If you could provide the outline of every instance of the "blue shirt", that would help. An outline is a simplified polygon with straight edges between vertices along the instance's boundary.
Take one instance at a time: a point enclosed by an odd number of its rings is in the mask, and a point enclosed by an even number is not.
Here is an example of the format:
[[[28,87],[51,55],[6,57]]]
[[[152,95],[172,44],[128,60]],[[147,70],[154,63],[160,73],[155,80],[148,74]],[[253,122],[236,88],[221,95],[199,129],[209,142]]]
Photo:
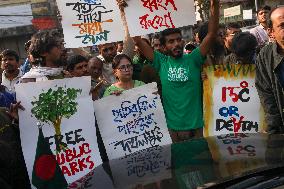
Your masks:
[[[11,94],[5,91],[1,92],[0,93],[0,107],[3,107],[10,108],[11,103],[15,103],[15,99],[14,95]]]

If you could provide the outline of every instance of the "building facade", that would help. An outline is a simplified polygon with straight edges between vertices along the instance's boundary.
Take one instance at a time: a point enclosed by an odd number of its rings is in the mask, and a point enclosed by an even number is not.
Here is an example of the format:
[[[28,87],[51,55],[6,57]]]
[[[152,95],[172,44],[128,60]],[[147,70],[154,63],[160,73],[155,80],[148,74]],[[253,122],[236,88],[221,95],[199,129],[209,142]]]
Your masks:
[[[0,1],[0,52],[6,49],[11,49],[17,51],[22,62],[26,57],[26,53],[24,49],[24,45],[31,37],[35,32],[41,29],[47,29],[56,28],[59,24],[57,20],[57,9],[56,5],[55,0],[6,0],[4,1]]]

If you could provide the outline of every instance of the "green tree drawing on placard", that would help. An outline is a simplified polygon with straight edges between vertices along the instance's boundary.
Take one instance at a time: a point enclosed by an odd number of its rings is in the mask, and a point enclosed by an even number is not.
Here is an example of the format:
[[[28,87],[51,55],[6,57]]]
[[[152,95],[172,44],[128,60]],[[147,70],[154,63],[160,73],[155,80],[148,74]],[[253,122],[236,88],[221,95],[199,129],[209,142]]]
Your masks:
[[[68,88],[54,86],[58,88],[56,89],[51,89],[51,88],[46,92],[41,93],[38,97],[39,98],[34,97],[36,101],[32,101],[31,103],[33,107],[31,110],[32,115],[36,117],[36,119],[43,123],[52,124],[55,130],[55,134],[58,138],[61,134],[61,123],[63,118],[67,118],[68,119],[77,112],[77,108],[78,104],[75,100],[82,91],[82,89]],[[56,146],[56,149],[62,150],[62,147]]]

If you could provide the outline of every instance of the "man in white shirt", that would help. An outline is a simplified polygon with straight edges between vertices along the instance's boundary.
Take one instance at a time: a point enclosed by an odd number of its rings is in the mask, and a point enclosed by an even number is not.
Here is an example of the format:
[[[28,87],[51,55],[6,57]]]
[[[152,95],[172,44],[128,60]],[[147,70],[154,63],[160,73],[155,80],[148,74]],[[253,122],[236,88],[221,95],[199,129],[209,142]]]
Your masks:
[[[271,10],[271,7],[267,6],[262,6],[264,7],[260,7],[260,8],[257,12],[257,20],[258,18],[259,25],[251,29],[250,32],[252,34],[256,37],[258,44],[258,45],[260,48],[265,45],[265,43],[269,41],[269,37],[267,33],[269,14]]]
[[[100,56],[96,56],[103,61],[102,75],[104,79],[105,80],[109,83],[115,83],[116,79],[113,73],[112,64],[113,59],[116,55],[121,53],[127,55],[132,59],[134,55],[134,46],[135,46],[132,39],[131,39],[127,25],[125,14],[122,7],[126,4],[124,0],[117,0],[120,9],[121,17],[124,26],[125,32],[125,38],[123,42],[123,47],[122,52],[118,52],[118,44],[116,43],[109,43],[98,45],[99,52]]]
[[[19,82],[19,78],[20,79],[22,75],[20,69],[19,70],[20,65],[19,62],[19,58],[18,54],[15,51],[8,49],[2,52],[0,56],[1,58],[1,63],[4,70],[2,74],[1,81],[1,85],[5,86],[7,88],[7,92],[14,94],[15,92],[15,87],[14,85]]]
[[[117,54],[117,47],[116,43],[105,43],[107,44],[98,45],[100,55],[97,57],[103,61],[103,64],[102,75],[105,80],[110,83],[114,83],[116,80],[116,79],[113,73],[112,64],[113,59]]]

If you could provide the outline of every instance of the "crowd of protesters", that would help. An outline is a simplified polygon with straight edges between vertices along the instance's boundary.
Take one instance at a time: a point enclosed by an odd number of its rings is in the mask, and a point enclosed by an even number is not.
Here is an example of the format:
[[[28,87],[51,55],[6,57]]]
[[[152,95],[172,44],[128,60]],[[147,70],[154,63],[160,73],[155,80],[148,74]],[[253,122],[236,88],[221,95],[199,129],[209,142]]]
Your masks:
[[[25,109],[16,100],[15,85],[19,83],[36,82],[72,77],[91,76],[91,89],[92,99],[96,100],[111,95],[119,95],[125,91],[152,82],[158,82],[158,92],[161,96],[168,128],[173,142],[177,142],[203,136],[202,82],[206,79],[206,74],[201,71],[204,64],[256,64],[256,76],[255,81],[258,94],[265,112],[268,133],[284,133],[284,19],[284,6],[273,9],[267,6],[261,7],[257,13],[259,24],[249,32],[242,32],[240,26],[236,23],[231,23],[224,25],[219,24],[219,0],[211,0],[210,17],[209,22],[202,24],[198,29],[196,39],[186,44],[182,37],[181,30],[177,28],[167,29],[155,35],[150,41],[146,36],[130,38],[127,33],[125,41],[121,42],[98,45],[99,55],[93,56],[78,49],[72,51],[64,48],[63,36],[57,30],[36,32],[25,46],[27,57],[23,64],[20,64],[19,55],[12,49],[8,49],[1,52],[1,67],[2,73],[0,91],[0,110],[1,130],[8,125],[12,125],[17,139],[18,134],[18,118],[17,113],[18,109]],[[125,1],[119,1],[122,12]]]

